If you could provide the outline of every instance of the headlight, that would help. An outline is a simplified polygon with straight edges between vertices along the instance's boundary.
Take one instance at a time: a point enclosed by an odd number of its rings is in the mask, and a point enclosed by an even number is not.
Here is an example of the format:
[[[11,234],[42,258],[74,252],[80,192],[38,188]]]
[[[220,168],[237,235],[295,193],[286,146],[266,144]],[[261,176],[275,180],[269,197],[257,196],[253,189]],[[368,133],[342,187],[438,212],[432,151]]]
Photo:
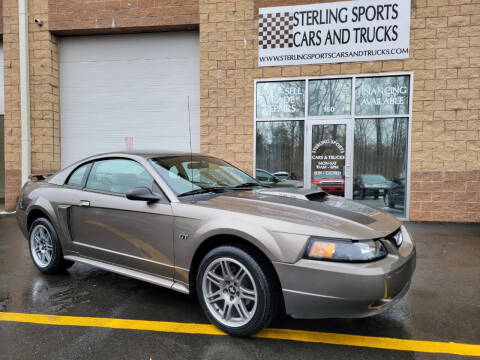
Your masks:
[[[402,245],[403,241],[403,235],[401,229],[400,229],[393,237],[396,246],[399,247]]]
[[[381,242],[376,240],[357,241],[334,239],[310,238],[306,253],[306,257],[310,259],[345,262],[366,262],[381,259],[387,255],[387,251]]]

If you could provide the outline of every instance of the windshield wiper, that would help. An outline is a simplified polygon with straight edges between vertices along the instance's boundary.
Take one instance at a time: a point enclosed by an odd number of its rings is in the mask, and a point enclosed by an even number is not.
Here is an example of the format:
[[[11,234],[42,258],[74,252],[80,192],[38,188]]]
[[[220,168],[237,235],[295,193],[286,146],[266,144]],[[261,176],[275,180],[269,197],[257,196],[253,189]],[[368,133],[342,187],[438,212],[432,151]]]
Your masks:
[[[177,196],[179,197],[193,195],[206,193],[213,192],[219,192],[227,190],[229,188],[219,187],[203,187],[205,188],[201,188],[185,192],[178,195]]]
[[[243,188],[248,187],[259,186],[263,187],[265,186],[259,183],[253,182],[245,182],[247,183],[243,183],[235,186],[234,188]]]

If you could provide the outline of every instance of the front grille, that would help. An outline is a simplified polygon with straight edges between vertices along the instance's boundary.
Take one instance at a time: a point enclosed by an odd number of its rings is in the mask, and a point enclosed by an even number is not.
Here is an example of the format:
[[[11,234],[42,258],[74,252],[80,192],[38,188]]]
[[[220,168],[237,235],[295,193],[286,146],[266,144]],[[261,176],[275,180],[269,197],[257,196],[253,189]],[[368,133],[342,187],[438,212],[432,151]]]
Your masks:
[[[343,183],[341,182],[324,182],[320,183],[320,186],[328,186],[339,185],[343,185]]]

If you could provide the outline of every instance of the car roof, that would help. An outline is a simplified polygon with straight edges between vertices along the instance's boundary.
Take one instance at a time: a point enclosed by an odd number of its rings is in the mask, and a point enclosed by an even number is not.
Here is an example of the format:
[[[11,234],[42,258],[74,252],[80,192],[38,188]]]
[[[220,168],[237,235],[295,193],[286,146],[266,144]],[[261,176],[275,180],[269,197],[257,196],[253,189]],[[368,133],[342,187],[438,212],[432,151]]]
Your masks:
[[[112,158],[122,158],[122,157],[139,160],[138,157],[146,159],[153,158],[157,158],[177,156],[179,157],[184,156],[197,156],[212,157],[209,155],[178,151],[145,150],[134,150],[130,151],[126,151],[110,152],[93,155],[89,157],[80,160],[67,166],[47,179],[49,183],[60,185],[64,183],[69,175],[77,168],[88,162]]]
[[[152,150],[132,150],[130,151],[122,151],[103,153],[95,155],[93,156],[97,158],[99,157],[120,156],[124,155],[126,156],[133,155],[140,156],[146,158],[162,157],[177,156],[191,156],[189,155],[198,156],[209,156],[207,155],[193,152],[179,151],[174,151],[168,150],[170,151]]]

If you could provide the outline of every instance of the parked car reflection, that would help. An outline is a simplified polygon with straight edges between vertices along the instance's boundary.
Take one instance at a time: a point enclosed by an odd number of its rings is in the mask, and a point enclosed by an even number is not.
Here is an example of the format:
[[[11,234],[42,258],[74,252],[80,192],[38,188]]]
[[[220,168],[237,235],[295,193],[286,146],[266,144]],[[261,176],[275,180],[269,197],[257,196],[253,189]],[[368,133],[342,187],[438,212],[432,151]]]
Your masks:
[[[345,184],[343,176],[340,172],[333,172],[323,172],[315,173],[312,177],[312,185],[316,185],[320,187],[324,191],[330,194],[344,196],[344,188]]]
[[[268,186],[275,187],[303,187],[303,183],[301,181],[293,180],[283,180],[265,170],[261,169],[256,169],[255,178],[261,183]]]
[[[401,176],[393,180],[390,186],[385,193],[384,198],[385,205],[392,209],[397,206],[404,207],[405,201],[405,195],[406,181],[405,176]]]
[[[386,179],[383,175],[377,174],[362,174],[355,178],[353,188],[354,196],[358,198],[364,199],[368,196],[372,196],[377,200],[379,196],[383,196],[388,188],[391,186],[392,182]]]
[[[290,174],[287,172],[283,171],[279,171],[272,174],[277,178],[281,180],[289,180],[290,178]]]

